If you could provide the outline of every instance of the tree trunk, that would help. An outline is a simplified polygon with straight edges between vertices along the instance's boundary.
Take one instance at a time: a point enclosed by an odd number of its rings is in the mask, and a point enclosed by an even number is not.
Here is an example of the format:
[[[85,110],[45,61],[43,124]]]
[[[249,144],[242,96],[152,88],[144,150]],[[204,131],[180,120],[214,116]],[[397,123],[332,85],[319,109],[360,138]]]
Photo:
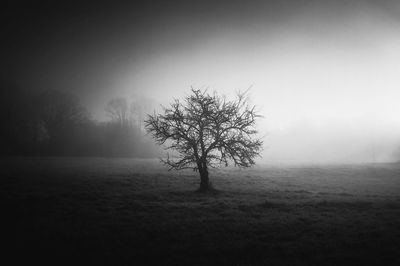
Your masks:
[[[210,186],[209,185],[209,180],[208,173],[207,169],[200,171],[200,177],[201,181],[200,183],[200,187],[199,191],[205,191],[209,190]]]
[[[204,192],[209,190],[210,188],[209,177],[208,172],[207,165],[203,163],[204,164],[198,164],[199,168],[200,178],[200,185],[199,192]]]

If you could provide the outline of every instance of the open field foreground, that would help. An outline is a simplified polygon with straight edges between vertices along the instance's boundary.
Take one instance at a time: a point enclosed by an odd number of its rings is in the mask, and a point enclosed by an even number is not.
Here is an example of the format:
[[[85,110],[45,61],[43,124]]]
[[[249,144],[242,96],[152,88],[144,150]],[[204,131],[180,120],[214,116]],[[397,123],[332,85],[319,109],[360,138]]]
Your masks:
[[[196,172],[168,172],[155,160],[84,158],[2,158],[0,171],[2,215],[8,248],[4,251],[12,260],[6,265],[14,265],[27,262],[32,265],[50,264],[85,265],[314,265],[400,265],[400,164],[341,165],[337,166],[265,165],[243,170],[225,168],[212,171],[210,178],[217,192],[206,195],[194,192],[198,187],[199,180]]]

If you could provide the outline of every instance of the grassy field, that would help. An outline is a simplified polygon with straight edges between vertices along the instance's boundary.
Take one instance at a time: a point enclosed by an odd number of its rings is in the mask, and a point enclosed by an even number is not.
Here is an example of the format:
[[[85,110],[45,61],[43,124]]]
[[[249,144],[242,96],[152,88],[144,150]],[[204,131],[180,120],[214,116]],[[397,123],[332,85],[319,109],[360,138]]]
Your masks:
[[[199,180],[196,172],[169,172],[155,160],[88,158],[1,158],[0,181],[2,216],[5,240],[9,248],[2,251],[12,259],[10,265],[26,262],[57,265],[61,264],[112,265],[364,265],[400,265],[400,164],[335,165],[264,165],[244,170],[233,168],[224,168],[211,171],[211,180],[217,192],[205,195],[194,192],[198,187]]]

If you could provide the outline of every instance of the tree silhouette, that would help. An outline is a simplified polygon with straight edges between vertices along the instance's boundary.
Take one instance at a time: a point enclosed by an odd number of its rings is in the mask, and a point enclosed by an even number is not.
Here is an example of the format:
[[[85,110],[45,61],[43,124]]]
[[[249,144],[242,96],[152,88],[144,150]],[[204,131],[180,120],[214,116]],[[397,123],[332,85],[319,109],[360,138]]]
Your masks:
[[[74,142],[74,137],[76,130],[90,122],[89,121],[89,114],[85,108],[80,104],[77,98],[70,94],[55,90],[48,90],[39,95],[39,99],[37,103],[37,112],[38,122],[47,135],[50,152],[58,151],[59,152],[73,148],[70,142]]]
[[[167,108],[164,107],[164,114],[149,115],[145,123],[146,129],[154,138],[159,145],[166,144],[166,149],[172,149],[177,151],[179,156],[174,159],[168,158],[162,161],[169,166],[169,170],[175,169],[177,170],[190,168],[200,173],[200,186],[199,191],[208,191],[210,187],[208,168],[220,165],[228,166],[228,162],[232,161],[234,166],[247,167],[255,164],[254,158],[259,155],[262,148],[262,140],[256,137],[257,131],[255,127],[256,120],[260,117],[255,110],[255,106],[250,106],[245,93],[238,93],[237,98],[230,102],[215,92],[211,95],[204,91],[192,89],[190,95],[182,102],[177,99]]]
[[[120,98],[114,98],[108,101],[107,106],[105,110],[107,115],[112,119],[112,121],[116,123],[122,127],[128,125],[129,119],[128,107],[128,103],[126,99],[122,97],[118,97]]]

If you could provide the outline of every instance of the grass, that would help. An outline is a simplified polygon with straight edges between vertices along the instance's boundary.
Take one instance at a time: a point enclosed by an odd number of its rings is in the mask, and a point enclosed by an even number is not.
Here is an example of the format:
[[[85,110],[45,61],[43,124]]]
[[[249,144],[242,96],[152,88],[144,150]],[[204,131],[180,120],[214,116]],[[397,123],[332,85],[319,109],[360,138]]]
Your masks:
[[[168,172],[154,160],[87,158],[2,158],[0,171],[2,219],[5,223],[5,238],[10,244],[6,253],[16,265],[26,262],[48,264],[131,265],[354,265],[359,264],[400,265],[398,253],[400,247],[400,164],[336,165],[264,165],[244,170],[225,168],[212,171],[210,177],[216,192],[205,194],[195,192],[199,184],[197,173],[189,171],[179,172]]]

